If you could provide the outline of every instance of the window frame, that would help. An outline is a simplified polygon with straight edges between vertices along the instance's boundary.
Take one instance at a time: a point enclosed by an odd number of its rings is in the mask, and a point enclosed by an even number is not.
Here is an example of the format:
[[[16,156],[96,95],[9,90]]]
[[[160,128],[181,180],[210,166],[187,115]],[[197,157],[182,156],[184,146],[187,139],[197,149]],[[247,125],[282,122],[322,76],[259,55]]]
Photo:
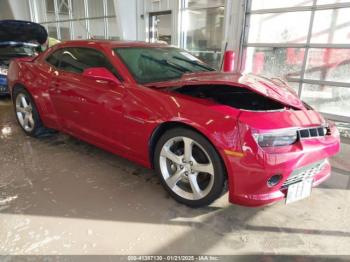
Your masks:
[[[147,46],[132,46],[130,47],[115,47],[112,49],[115,53],[118,58],[122,63],[125,68],[126,68],[128,72],[132,77],[135,82],[141,85],[148,85],[153,83],[157,83],[166,81],[170,81],[174,80],[179,79],[178,77],[156,81],[147,82],[141,81],[140,80],[134,73],[130,68],[128,64],[126,63],[124,58],[122,56],[118,51],[118,50],[125,49],[141,49],[139,48],[148,49],[153,49],[153,47]],[[172,46],[166,46],[166,45],[162,47],[156,47],[158,48],[171,49],[175,49],[186,52],[193,56],[189,51],[184,49]],[[217,71],[209,65],[200,59],[198,58],[203,64],[214,70],[212,71]]]
[[[332,86],[337,87],[345,87],[350,88],[350,83],[334,81],[314,80],[305,78],[306,74],[307,64],[310,49],[315,48],[347,49],[350,49],[350,44],[338,44],[312,43],[311,38],[312,38],[315,16],[316,12],[322,10],[330,10],[346,8],[350,8],[350,3],[344,3],[322,4],[318,5],[318,0],[313,0],[312,4],[305,6],[286,7],[278,8],[271,8],[251,10],[252,0],[248,0],[246,7],[244,29],[244,35],[242,43],[242,53],[245,53],[248,47],[259,48],[304,48],[305,52],[302,64],[300,78],[288,78],[288,81],[299,85],[298,92],[299,97],[302,97],[303,85],[306,84],[315,84]],[[248,43],[250,16],[256,14],[271,14],[291,12],[299,12],[301,11],[311,11],[310,21],[309,19],[307,38],[305,43]],[[322,114],[329,119],[350,122],[350,118],[342,115],[335,115],[324,113]],[[243,72],[245,61],[245,57],[241,55],[239,63],[239,70]]]
[[[85,49],[92,50],[96,52],[101,54],[104,58],[110,65],[113,69],[114,67],[115,72],[112,72],[110,69],[106,68],[108,70],[116,77],[119,81],[124,82],[124,79],[119,72],[119,71],[113,64],[107,56],[100,50],[96,48],[88,47],[74,46],[70,46],[68,47],[61,47],[51,52],[44,58],[44,62],[50,66],[54,67],[56,70],[67,73],[70,73],[82,76],[82,73],[79,73],[65,70],[61,68],[60,67],[61,60],[59,60],[58,66],[53,65],[50,63],[48,61],[49,58],[56,53],[61,52],[63,51],[61,50],[74,49]],[[89,67],[92,68],[94,67]]]
[[[201,50],[191,50],[187,49],[187,42],[186,44],[187,33],[185,33],[184,28],[183,20],[184,18],[185,12],[190,11],[204,11],[211,10],[219,8],[224,8],[224,16],[222,32],[222,36],[221,43],[225,38],[225,26],[227,26],[226,20],[232,18],[228,18],[226,14],[227,0],[222,3],[216,4],[212,4],[209,0],[208,2],[211,3],[207,6],[190,6],[190,7],[186,5],[186,0],[179,0],[180,2],[179,15],[180,19],[179,26],[179,47],[184,50],[197,57],[200,58],[198,54],[207,52],[217,54],[221,56],[218,61],[217,66],[213,66],[215,67],[216,70],[220,70],[223,60],[225,47],[222,43],[220,51]],[[204,62],[208,64],[207,61]]]

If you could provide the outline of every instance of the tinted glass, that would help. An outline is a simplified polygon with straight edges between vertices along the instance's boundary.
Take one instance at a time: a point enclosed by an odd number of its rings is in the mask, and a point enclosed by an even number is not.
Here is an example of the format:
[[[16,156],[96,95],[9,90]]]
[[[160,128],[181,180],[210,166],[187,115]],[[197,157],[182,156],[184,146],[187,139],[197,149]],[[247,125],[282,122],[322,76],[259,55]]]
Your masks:
[[[180,49],[167,47],[162,47],[160,48],[118,48],[114,50],[119,56],[132,74],[137,82],[142,83],[146,83],[164,81],[179,78],[185,73],[204,71],[213,71],[213,69],[192,55]]]
[[[59,58],[62,52],[62,50],[57,50],[59,51],[56,51],[47,57],[46,61],[50,64],[54,66],[54,67],[58,67],[59,65]]]
[[[88,48],[65,48],[60,50],[59,50],[50,56],[47,60],[49,63],[65,71],[76,73],[82,73],[85,69],[95,67],[103,67],[107,69],[113,73],[120,81],[121,78],[115,69],[105,56],[105,55],[98,51],[94,49]],[[59,60],[58,65],[56,60],[55,59]],[[56,62],[56,66],[54,63]]]

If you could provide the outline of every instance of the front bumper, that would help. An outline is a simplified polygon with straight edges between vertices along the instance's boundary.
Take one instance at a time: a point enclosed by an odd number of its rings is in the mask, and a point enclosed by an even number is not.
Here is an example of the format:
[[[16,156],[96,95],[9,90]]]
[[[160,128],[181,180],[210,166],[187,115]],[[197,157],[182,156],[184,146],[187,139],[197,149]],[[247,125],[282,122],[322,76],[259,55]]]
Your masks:
[[[225,160],[229,176],[229,202],[246,206],[261,206],[273,203],[285,198],[288,190],[287,183],[300,181],[296,175],[301,175],[304,171],[313,178],[313,186],[316,186],[324,181],[330,176],[331,168],[328,158],[338,152],[340,148],[339,132],[333,127],[330,135],[323,137],[307,139],[294,145],[273,150],[265,150],[256,145],[255,141],[248,136],[243,140],[242,149],[243,153],[241,157],[227,156]],[[269,187],[267,182],[273,175],[280,175],[283,177],[276,186]],[[317,165],[318,169],[314,169]]]

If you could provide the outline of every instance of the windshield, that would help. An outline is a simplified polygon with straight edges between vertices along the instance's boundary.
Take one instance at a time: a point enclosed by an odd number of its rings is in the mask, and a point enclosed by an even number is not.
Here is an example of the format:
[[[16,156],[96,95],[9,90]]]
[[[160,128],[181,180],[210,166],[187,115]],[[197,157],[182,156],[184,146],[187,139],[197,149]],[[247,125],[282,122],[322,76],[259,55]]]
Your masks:
[[[184,50],[171,47],[159,47],[155,48],[141,47],[131,47],[129,48],[115,48],[114,50],[119,56],[127,67],[138,83],[148,83],[164,81],[181,78],[184,73],[215,71],[215,70]]]
[[[36,53],[36,48],[35,46],[17,45],[0,45],[0,57],[3,58],[9,58],[27,56],[34,56]]]

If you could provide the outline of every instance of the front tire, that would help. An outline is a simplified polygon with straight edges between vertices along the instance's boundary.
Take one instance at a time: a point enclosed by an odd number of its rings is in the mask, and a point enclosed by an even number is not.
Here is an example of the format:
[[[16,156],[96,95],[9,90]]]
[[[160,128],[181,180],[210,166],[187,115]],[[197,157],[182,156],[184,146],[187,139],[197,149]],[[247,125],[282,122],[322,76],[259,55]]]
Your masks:
[[[16,118],[18,123],[24,132],[28,135],[33,137],[37,137],[44,134],[48,133],[48,129],[46,129],[43,125],[36,107],[33,99],[29,93],[25,89],[21,87],[17,87],[13,93],[13,101],[15,109]]]
[[[207,139],[197,132],[184,128],[176,128],[168,131],[163,134],[158,141],[155,149],[154,164],[157,173],[164,187],[175,200],[191,207],[198,207],[208,205],[220,197],[224,189],[226,178],[225,168],[217,152],[211,143]]]

